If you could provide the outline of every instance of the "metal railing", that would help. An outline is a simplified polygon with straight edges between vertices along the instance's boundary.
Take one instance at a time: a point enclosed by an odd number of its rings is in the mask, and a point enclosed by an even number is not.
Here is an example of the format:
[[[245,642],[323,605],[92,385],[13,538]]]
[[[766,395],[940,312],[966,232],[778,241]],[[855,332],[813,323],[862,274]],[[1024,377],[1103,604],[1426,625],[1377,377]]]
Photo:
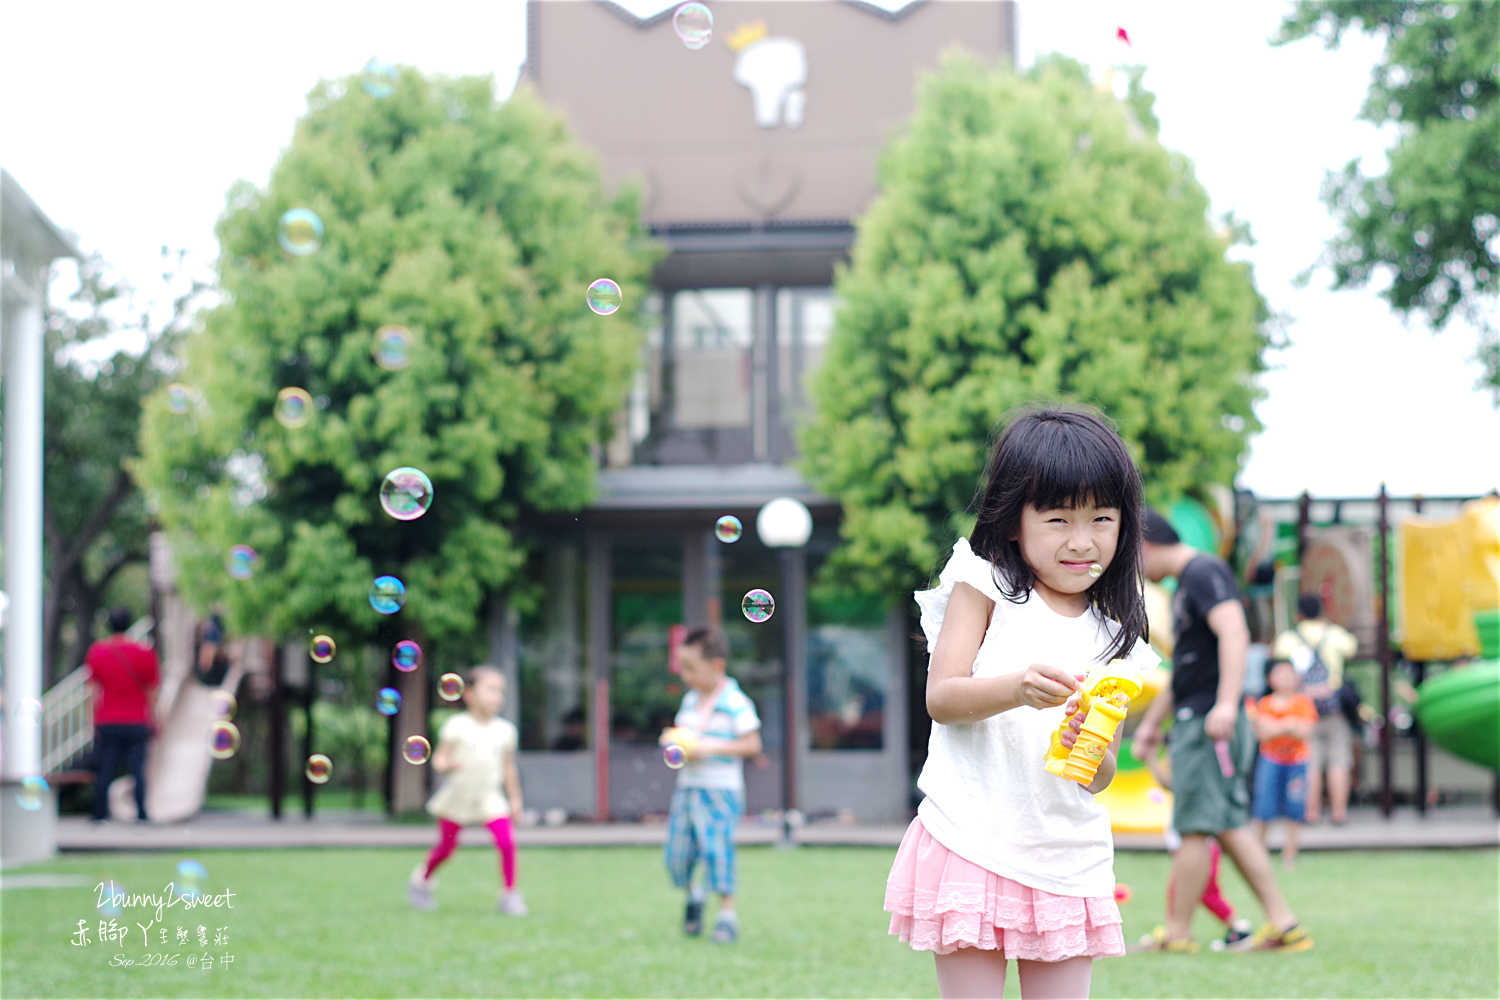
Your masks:
[[[42,745],[41,770],[44,775],[54,774],[77,762],[93,743],[92,690],[87,681],[89,672],[87,667],[80,667],[46,692],[42,699]]]
[[[45,693],[42,699],[42,726],[41,771],[43,775],[52,775],[79,763],[93,744],[95,737],[92,707],[92,689],[88,683],[89,669],[81,665]],[[146,641],[155,623],[154,618],[148,615],[136,621],[123,635],[128,641],[136,642]]]

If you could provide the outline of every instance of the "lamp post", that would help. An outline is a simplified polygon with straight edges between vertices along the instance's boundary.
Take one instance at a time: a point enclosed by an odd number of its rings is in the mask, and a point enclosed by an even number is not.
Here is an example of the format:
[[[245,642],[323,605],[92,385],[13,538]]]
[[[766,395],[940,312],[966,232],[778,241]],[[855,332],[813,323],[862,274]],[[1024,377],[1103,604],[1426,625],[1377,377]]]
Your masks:
[[[796,499],[782,497],[770,501],[759,510],[756,522],[757,535],[766,547],[780,550],[781,572],[781,592],[778,596],[784,635],[783,672],[783,833],[782,846],[793,846],[791,814],[796,802],[797,711],[798,681],[802,674],[803,638],[805,631],[804,548],[812,532],[811,515],[806,506]]]

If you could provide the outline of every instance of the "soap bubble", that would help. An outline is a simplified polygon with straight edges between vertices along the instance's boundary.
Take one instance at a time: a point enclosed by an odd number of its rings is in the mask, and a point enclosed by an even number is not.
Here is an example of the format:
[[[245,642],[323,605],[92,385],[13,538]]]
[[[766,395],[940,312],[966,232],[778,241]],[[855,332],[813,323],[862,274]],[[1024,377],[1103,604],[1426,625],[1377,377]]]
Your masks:
[[[310,655],[314,662],[321,664],[329,663],[337,654],[337,644],[329,635],[316,635],[310,643]]]
[[[611,315],[619,309],[623,300],[621,288],[616,282],[607,278],[602,278],[593,282],[589,287],[586,294],[586,300],[590,309],[597,314],[603,316]]]
[[[402,325],[386,325],[376,330],[374,344],[372,349],[376,363],[385,370],[394,371],[404,369],[409,363],[409,353],[413,338],[410,330]]]
[[[365,65],[361,74],[361,84],[366,93],[375,98],[382,99],[391,96],[394,92],[398,74],[396,67],[373,56]]]
[[[382,687],[377,694],[376,703],[376,711],[385,716],[393,716],[397,714],[403,701],[401,695],[395,687]]]
[[[401,467],[393,470],[386,475],[381,485],[379,495],[381,506],[389,516],[402,521],[410,521],[421,517],[429,510],[433,496],[433,488],[429,477],[418,469],[407,467]]]
[[[663,761],[667,767],[674,770],[681,769],[687,762],[686,754],[683,748],[677,744],[668,744],[663,750]]]
[[[34,698],[24,698],[17,703],[16,714],[16,722],[19,727],[32,727],[37,726],[41,723],[44,711],[40,699]]]
[[[110,917],[120,917],[123,912],[123,899],[126,895],[126,889],[114,880],[106,880],[99,892],[97,908],[101,916]]]
[[[207,869],[200,863],[191,859],[181,861],[177,866],[174,887],[180,897],[187,899],[195,899],[202,894],[201,883],[207,880]]]
[[[431,745],[425,737],[418,735],[407,736],[403,742],[402,751],[403,758],[409,763],[416,765],[425,764],[431,756]]]
[[[247,545],[235,545],[230,549],[226,562],[226,570],[233,579],[240,580],[248,580],[253,574],[259,557],[253,548]]]
[[[239,730],[233,723],[226,720],[219,720],[214,723],[210,735],[210,755],[216,759],[227,759],[233,756],[240,746],[241,739]]]
[[[754,589],[745,594],[741,604],[741,608],[744,615],[748,620],[754,623],[762,623],[766,621],[774,614],[775,604],[773,597],[767,591],[760,589]]]
[[[1100,563],[1095,562],[1090,564],[1088,571],[1089,576],[1096,579],[1100,577],[1104,571],[1104,569]]]
[[[462,696],[465,686],[463,678],[455,673],[445,673],[439,678],[438,690],[440,697],[446,701],[456,701]]]
[[[211,693],[210,700],[214,719],[232,720],[237,710],[237,701],[234,695],[225,689],[216,689]]]
[[[406,598],[405,587],[401,580],[393,576],[385,575],[377,577],[372,583],[368,595],[369,602],[373,609],[384,615],[394,614],[403,608]]]
[[[732,543],[738,541],[742,535],[743,528],[740,519],[731,515],[724,515],[718,519],[715,525],[715,534],[719,541],[726,543]]]
[[[1153,788],[1148,790],[1147,795],[1148,800],[1154,804],[1164,804],[1166,800],[1163,790],[1158,788]]]
[[[705,4],[698,2],[687,2],[678,7],[673,17],[673,27],[679,38],[688,49],[697,50],[707,45],[712,37],[713,15]]]
[[[396,669],[403,672],[413,672],[421,666],[423,659],[422,651],[417,642],[410,640],[402,640],[395,645],[392,652],[392,662]]]
[[[169,412],[180,415],[187,413],[191,401],[192,391],[190,387],[181,383],[173,383],[167,386],[167,405]]]
[[[1122,904],[1128,903],[1132,897],[1132,892],[1130,887],[1126,883],[1118,882],[1114,889],[1114,898],[1117,903]]]
[[[314,784],[324,784],[330,779],[332,768],[331,760],[325,755],[320,753],[315,753],[308,757],[304,773],[307,779]]]
[[[304,389],[294,386],[282,388],[278,393],[274,411],[275,419],[283,426],[289,429],[296,429],[306,425],[314,407],[311,395]]]
[[[321,218],[311,210],[303,208],[294,208],[281,215],[278,240],[283,249],[292,255],[301,256],[310,255],[319,249],[324,233],[324,227]]]
[[[17,794],[17,803],[23,809],[29,811],[39,811],[45,802],[49,789],[48,783],[44,777],[37,775],[33,775],[22,778]]]

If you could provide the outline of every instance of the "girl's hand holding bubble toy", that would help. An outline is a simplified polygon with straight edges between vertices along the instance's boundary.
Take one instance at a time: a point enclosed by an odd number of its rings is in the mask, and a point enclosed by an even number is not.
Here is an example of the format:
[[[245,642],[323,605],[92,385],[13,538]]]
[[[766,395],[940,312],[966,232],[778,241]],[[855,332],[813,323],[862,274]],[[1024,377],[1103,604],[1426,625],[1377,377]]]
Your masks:
[[[699,739],[698,735],[691,728],[674,726],[664,730],[659,739],[659,745],[664,748],[674,745],[681,748],[686,759],[694,758]]]
[[[1045,770],[1086,786],[1092,781],[1112,742],[1119,724],[1127,715],[1129,702],[1141,693],[1142,687],[1139,667],[1117,658],[1101,669],[1092,667],[1079,692],[1077,710],[1066,717],[1053,734],[1044,762]],[[1070,731],[1072,720],[1083,714],[1082,726],[1071,749],[1063,745],[1063,735]]]

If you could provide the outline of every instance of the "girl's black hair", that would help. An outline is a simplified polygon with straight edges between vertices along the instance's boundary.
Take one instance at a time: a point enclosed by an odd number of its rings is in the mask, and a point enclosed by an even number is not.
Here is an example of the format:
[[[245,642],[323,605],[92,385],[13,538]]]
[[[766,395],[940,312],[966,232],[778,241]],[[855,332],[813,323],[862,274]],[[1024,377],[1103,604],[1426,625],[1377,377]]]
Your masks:
[[[1028,600],[1036,575],[1022,557],[1017,537],[1024,508],[1029,504],[1041,510],[1092,505],[1118,508],[1121,514],[1115,559],[1087,592],[1092,607],[1122,627],[1101,661],[1128,656],[1138,638],[1150,637],[1143,592],[1144,572],[1141,556],[1142,480],[1121,438],[1104,415],[1090,406],[1030,405],[1013,412],[991,450],[971,541],[972,551],[994,564],[997,585],[1004,598],[1018,604]]]

